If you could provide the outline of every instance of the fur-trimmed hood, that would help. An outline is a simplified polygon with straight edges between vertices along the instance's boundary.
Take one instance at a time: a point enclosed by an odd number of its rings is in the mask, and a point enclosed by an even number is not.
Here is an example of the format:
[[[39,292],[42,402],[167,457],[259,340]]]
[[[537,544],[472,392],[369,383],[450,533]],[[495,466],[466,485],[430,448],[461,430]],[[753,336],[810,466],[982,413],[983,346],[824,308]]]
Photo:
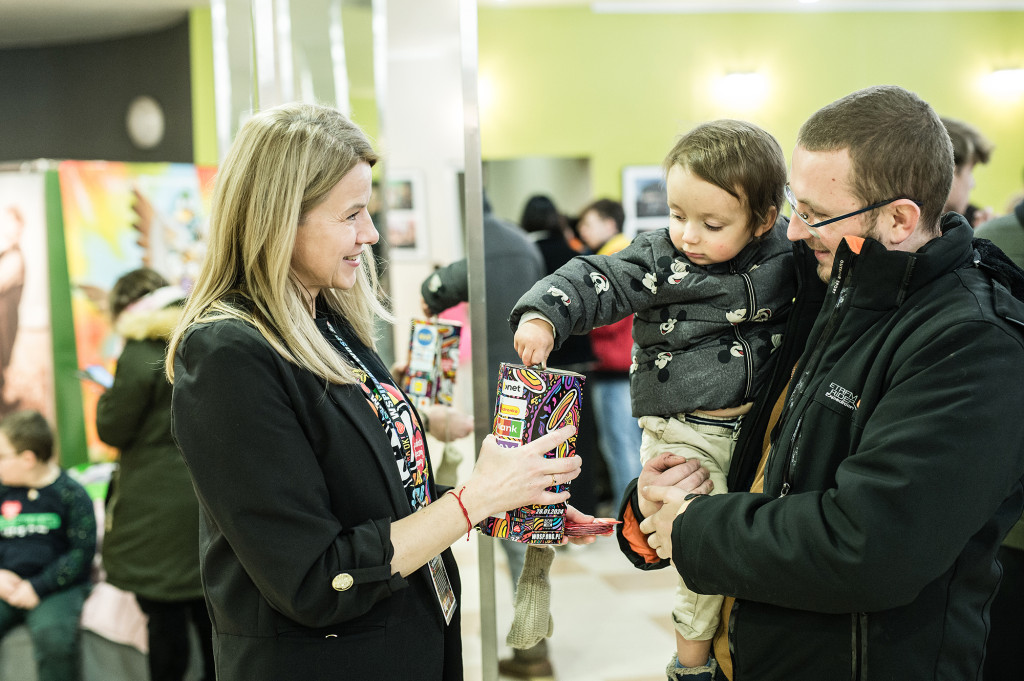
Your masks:
[[[181,317],[182,311],[182,303],[188,294],[176,287],[166,287],[156,290],[136,301],[122,311],[115,323],[115,331],[127,340],[168,340]]]

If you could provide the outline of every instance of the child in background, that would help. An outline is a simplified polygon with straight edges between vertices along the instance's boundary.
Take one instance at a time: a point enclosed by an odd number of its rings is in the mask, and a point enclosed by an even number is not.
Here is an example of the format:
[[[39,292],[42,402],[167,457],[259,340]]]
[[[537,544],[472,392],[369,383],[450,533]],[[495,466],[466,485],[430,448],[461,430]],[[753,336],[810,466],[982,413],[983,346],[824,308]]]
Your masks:
[[[6,416],[0,423],[0,585],[0,638],[23,621],[29,629],[38,666],[38,681],[76,681],[79,677],[78,635],[81,610],[89,588],[89,577],[96,546],[96,524],[92,501],[82,486],[73,480],[52,461],[53,434],[44,417],[36,411],[19,411]]]
[[[774,231],[787,175],[784,157],[776,139],[756,126],[742,121],[722,120],[702,124],[679,139],[665,161],[670,227],[639,234],[629,247],[611,256],[580,256],[542,280],[520,299],[510,316],[516,349],[525,365],[544,364],[550,351],[565,338],[634,315],[634,345],[630,379],[632,410],[643,428],[641,459],[645,462],[666,451],[698,460],[709,470],[716,494],[727,491],[726,479],[739,425],[768,371],[771,354],[778,345],[795,288],[790,244]],[[710,642],[720,619],[721,597],[691,593],[680,580],[673,616],[678,650],[666,669],[669,679],[711,680],[717,664],[710,657]]]

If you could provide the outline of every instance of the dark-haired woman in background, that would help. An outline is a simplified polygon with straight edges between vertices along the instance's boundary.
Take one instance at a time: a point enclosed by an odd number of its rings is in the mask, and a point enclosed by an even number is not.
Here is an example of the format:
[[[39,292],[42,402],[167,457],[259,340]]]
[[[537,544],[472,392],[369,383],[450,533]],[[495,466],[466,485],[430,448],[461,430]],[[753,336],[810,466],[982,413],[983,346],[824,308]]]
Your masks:
[[[195,626],[201,646],[206,681],[214,681],[211,625],[202,592],[199,570],[199,521],[198,502],[185,465],[171,434],[171,386],[163,372],[168,338],[180,318],[185,294],[152,269],[142,268],[127,273],[115,283],[108,300],[116,331],[125,341],[112,385],[100,398],[97,409],[97,431],[103,441],[121,451],[107,506],[102,556],[108,583],[135,595],[141,609],[148,616],[149,664],[151,681],[182,681],[189,666],[190,651],[189,622]]]

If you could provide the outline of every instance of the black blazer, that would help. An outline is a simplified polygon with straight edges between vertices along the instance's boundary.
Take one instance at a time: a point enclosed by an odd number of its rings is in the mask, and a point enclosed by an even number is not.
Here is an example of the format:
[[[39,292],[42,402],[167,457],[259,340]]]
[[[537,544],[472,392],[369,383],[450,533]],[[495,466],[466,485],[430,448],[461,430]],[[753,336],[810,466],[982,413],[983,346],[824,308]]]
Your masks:
[[[406,578],[391,573],[390,523],[411,513],[388,438],[358,386],[331,385],[280,357],[254,327],[239,320],[223,320],[191,328],[177,348],[172,406],[173,432],[187,464],[201,504],[200,546],[204,589],[213,624],[217,677],[222,681],[416,678],[445,680],[462,678],[459,609],[446,626],[426,566]],[[460,595],[459,574],[449,549],[442,554],[456,595]]]

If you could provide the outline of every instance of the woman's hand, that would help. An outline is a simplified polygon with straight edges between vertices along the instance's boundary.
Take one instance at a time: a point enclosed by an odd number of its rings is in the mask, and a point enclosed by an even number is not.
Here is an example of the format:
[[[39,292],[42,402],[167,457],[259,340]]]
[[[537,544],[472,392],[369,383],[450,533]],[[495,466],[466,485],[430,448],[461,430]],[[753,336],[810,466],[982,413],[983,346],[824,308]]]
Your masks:
[[[441,442],[450,442],[470,435],[474,428],[474,421],[473,417],[449,406],[435,404],[428,408],[428,419],[430,426],[429,433]]]
[[[551,432],[527,444],[514,448],[501,447],[492,435],[488,435],[483,441],[473,474],[466,482],[462,499],[474,525],[489,516],[531,504],[550,505],[566,501],[570,495],[568,491],[552,492],[546,489],[575,479],[579,474],[582,461],[579,456],[548,458],[543,455],[553,450],[576,432],[575,426],[566,426]]]
[[[646,518],[652,516],[660,510],[662,503],[646,498],[642,492],[644,488],[651,486],[664,487],[678,487],[684,495],[691,492],[705,494],[709,494],[714,486],[706,469],[701,467],[697,459],[691,459],[668,453],[662,453],[645,464],[638,479],[637,486],[640,512]]]
[[[596,520],[595,516],[585,514],[574,507],[567,504],[565,518],[566,522],[573,522],[583,524],[588,524],[592,523]],[[584,536],[563,536],[561,544],[570,543],[581,545],[593,543],[597,539],[597,535],[586,535]]]

